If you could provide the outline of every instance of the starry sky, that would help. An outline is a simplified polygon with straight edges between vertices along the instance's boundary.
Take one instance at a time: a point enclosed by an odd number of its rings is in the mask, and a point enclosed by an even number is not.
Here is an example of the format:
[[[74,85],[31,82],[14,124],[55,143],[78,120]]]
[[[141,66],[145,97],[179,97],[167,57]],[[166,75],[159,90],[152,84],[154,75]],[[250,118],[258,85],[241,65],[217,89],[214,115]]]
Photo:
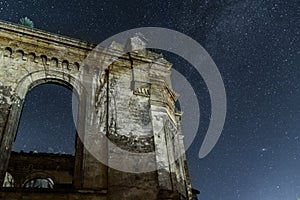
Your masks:
[[[20,18],[26,16],[32,20],[36,28],[80,39],[97,44],[115,34],[129,29],[148,26],[163,27],[179,31],[193,38],[204,47],[216,63],[223,79],[227,95],[227,115],[222,134],[217,144],[210,154],[202,159],[198,159],[198,153],[209,124],[211,109],[209,94],[202,78],[186,61],[175,55],[163,51],[164,56],[174,64],[174,68],[189,80],[197,96],[201,113],[197,137],[186,153],[193,187],[201,191],[200,200],[296,200],[300,193],[300,63],[300,2],[296,0],[165,0],[158,1],[132,0],[125,1],[109,0],[90,1],[86,0],[55,1],[47,0],[15,0],[13,1],[0,1],[0,19],[17,23]],[[69,90],[51,85],[43,85],[34,89],[28,94],[20,124],[19,134],[30,134],[13,148],[22,149],[26,145],[36,144],[38,150],[40,141],[30,136],[41,131],[41,126],[48,126],[59,140],[50,141],[58,144],[40,151],[47,151],[73,153],[73,144],[67,149],[61,149],[74,138],[72,120],[68,120],[71,107],[67,106],[72,94]],[[52,103],[62,104],[56,108],[52,107],[45,108],[45,104]],[[65,128],[67,134],[61,137],[58,132],[61,128]],[[55,118],[54,122],[47,122],[51,118]],[[33,115],[41,116],[34,120]],[[36,114],[42,110],[44,114]],[[26,125],[33,121],[34,125]]]

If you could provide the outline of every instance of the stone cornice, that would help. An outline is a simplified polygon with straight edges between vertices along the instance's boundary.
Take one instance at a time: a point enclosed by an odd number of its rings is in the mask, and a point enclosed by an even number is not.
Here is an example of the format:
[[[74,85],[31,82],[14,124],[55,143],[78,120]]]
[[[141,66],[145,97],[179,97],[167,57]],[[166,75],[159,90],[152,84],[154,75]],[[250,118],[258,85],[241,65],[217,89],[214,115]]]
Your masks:
[[[21,43],[28,44],[34,48],[39,47],[47,48],[48,51],[54,50],[61,51],[66,51],[66,49],[58,49],[62,47],[67,48],[71,52],[83,56],[88,56],[86,55],[97,47],[97,51],[101,54],[105,54],[111,56],[115,56],[121,59],[129,60],[131,59],[142,62],[147,63],[155,63],[159,65],[168,70],[171,68],[171,64],[161,56],[153,52],[149,51],[144,55],[142,55],[136,52],[131,52],[131,58],[129,58],[128,54],[120,54],[121,51],[119,49],[115,49],[113,46],[109,49],[105,49],[105,50],[94,44],[75,39],[65,36],[48,32],[34,28],[30,28],[9,22],[3,21],[0,20],[0,37],[5,38],[9,40],[19,41]],[[14,48],[10,45],[7,45],[7,47]],[[56,54],[51,56],[56,57]],[[38,52],[32,52],[38,54]],[[45,55],[49,58],[50,56]],[[26,52],[26,50],[23,51]]]
[[[61,45],[68,46],[72,47],[89,51],[90,51],[97,46],[94,44],[88,43],[81,40],[75,39],[65,36],[44,31],[34,28],[29,28],[8,22],[0,20],[0,30],[3,31],[10,32],[13,34],[18,34],[31,37],[49,42],[58,43]]]

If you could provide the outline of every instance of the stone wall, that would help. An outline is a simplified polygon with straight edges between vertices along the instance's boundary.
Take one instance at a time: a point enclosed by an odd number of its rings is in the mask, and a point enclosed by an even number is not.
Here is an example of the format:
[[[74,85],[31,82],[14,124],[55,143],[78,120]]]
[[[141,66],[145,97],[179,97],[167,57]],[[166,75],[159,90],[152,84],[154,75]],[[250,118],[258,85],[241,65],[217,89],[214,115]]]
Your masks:
[[[37,85],[49,82],[59,84],[74,90],[79,96],[78,136],[72,176],[72,188],[58,191],[25,191],[21,188],[5,189],[1,192],[0,199],[61,199],[154,199],[191,199],[191,188],[187,172],[180,123],[180,114],[175,109],[176,96],[171,87],[170,82],[171,64],[156,54],[145,50],[145,44],[137,37],[130,38],[126,47],[115,43],[108,49],[102,49],[98,47],[96,51],[92,51],[96,46],[77,40],[7,23],[0,22],[0,171],[0,183],[3,182],[5,172],[9,169],[11,150],[23,104],[27,91]],[[136,155],[142,153],[149,154],[147,162],[142,162]],[[70,183],[70,176],[65,174],[63,179],[66,183]],[[158,170],[147,172],[142,171],[146,168],[158,168]],[[142,174],[124,170],[129,167]],[[130,53],[119,54],[125,49],[129,49]],[[129,152],[125,157],[123,151]],[[105,141],[106,136],[110,142]],[[92,150],[87,147],[93,146]]]
[[[50,178],[54,181],[55,185],[72,185],[73,180],[74,166],[74,156],[70,155],[51,154],[41,153],[25,153],[21,152],[21,153],[12,152],[10,158],[9,164],[7,170],[7,172],[11,174],[14,180],[14,187],[18,188],[22,188],[25,183],[30,180],[36,178]]]

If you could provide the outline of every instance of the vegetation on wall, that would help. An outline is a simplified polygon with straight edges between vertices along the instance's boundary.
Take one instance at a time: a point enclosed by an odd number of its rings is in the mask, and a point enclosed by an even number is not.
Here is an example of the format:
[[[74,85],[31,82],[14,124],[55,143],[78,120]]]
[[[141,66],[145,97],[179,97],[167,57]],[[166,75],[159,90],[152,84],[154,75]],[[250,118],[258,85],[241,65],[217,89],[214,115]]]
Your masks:
[[[19,21],[19,25],[20,24],[27,27],[32,28],[34,27],[34,24],[33,23],[29,18],[25,17],[23,19],[22,17]]]

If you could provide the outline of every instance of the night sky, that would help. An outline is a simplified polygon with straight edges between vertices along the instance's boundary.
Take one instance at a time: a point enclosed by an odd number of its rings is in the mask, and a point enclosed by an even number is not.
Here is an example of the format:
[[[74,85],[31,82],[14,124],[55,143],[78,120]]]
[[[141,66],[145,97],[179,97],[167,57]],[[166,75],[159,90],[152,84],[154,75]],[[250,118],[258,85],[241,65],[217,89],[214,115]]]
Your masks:
[[[187,153],[189,169],[193,187],[201,191],[200,200],[296,200],[300,193],[300,43],[300,0],[191,0],[133,1],[99,0],[95,1],[81,0],[67,1],[35,0],[15,1],[0,1],[0,19],[17,23],[20,18],[26,16],[32,20],[36,28],[80,39],[97,44],[115,34],[129,29],[148,26],[163,27],[179,31],[198,41],[207,51],[216,63],[224,81],[227,95],[227,115],[225,125],[219,141],[211,153],[203,159],[198,158],[199,149],[208,128],[211,108],[209,94],[201,76],[185,61],[177,56],[163,52],[166,58],[174,64],[174,68],[188,78],[198,98],[201,115],[197,136]],[[27,135],[25,140],[16,142],[14,149],[25,149],[35,143],[37,151],[46,151],[71,153],[74,151],[72,141],[74,137],[74,129],[70,115],[71,91],[57,86],[45,85],[34,89],[29,93],[22,117],[19,134]],[[33,137],[37,134],[44,131],[41,127],[47,126],[53,136],[46,138],[51,149]],[[59,134],[60,130],[65,130],[64,137]],[[62,149],[67,142],[70,148]],[[35,120],[34,115],[39,116]],[[55,119],[51,123],[49,119]]]

